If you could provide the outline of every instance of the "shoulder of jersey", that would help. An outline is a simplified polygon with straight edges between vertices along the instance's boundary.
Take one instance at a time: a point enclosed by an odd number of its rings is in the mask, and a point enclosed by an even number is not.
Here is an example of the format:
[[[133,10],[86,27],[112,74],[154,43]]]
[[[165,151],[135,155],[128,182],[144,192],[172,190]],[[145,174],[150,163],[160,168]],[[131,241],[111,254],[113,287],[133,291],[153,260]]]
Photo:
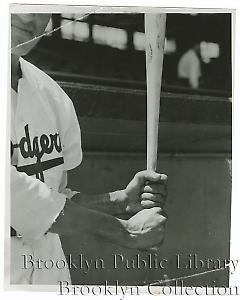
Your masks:
[[[40,84],[45,83],[45,80],[47,84],[51,83],[55,83],[53,79],[43,71],[31,63],[22,58],[20,58],[20,62],[22,70],[24,75],[28,80],[33,81],[33,80]]]
[[[65,95],[65,97],[63,97],[66,101],[70,100],[62,89],[55,80],[54,80],[47,74],[31,63],[21,58],[20,63],[21,63],[21,67],[25,77],[33,84],[41,91],[46,91],[47,89],[48,94],[52,94],[53,98],[57,100],[60,97],[53,97],[59,95],[60,92],[62,96]]]

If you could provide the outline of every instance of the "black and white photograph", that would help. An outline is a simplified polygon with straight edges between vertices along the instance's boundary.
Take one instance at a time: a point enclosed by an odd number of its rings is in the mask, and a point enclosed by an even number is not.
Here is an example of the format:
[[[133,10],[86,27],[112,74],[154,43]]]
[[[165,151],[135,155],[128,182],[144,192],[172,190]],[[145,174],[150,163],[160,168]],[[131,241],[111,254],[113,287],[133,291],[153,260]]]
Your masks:
[[[234,11],[229,9],[200,9],[118,8],[69,6],[39,7],[11,4],[10,9],[10,60],[9,105],[10,147],[9,164],[10,198],[6,199],[9,217],[7,236],[9,243],[9,261],[4,268],[9,280],[8,284],[16,288],[36,286],[56,286],[57,294],[86,296],[109,295],[140,295],[142,286],[149,295],[172,294],[193,295],[207,294],[212,295],[239,294],[239,287],[230,287],[229,278],[240,267],[240,260],[230,258],[232,174],[233,22]]]

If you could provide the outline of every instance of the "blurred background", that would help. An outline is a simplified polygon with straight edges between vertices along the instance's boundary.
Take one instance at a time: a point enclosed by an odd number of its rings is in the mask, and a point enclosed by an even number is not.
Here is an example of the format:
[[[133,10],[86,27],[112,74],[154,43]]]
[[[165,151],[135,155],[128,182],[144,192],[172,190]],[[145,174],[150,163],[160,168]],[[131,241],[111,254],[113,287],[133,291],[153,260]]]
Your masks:
[[[113,80],[128,81],[134,81],[138,86],[145,83],[145,53],[144,18],[143,14],[128,13],[130,14],[92,14],[83,19],[80,14],[53,14],[46,31],[50,32],[57,27],[64,25],[61,29],[45,36],[29,56],[29,59],[41,68],[49,72],[57,72],[65,75],[64,80],[73,80],[73,75],[88,76]],[[163,79],[163,90],[176,89],[183,84],[178,79],[178,65],[182,55],[195,44],[199,44],[199,58],[201,70],[201,75],[198,88],[202,90],[197,93],[202,93],[205,89],[209,90],[205,94],[231,95],[231,14],[217,13],[197,13],[191,14],[169,13],[167,17]],[[71,23],[72,19],[77,21]],[[71,73],[71,77],[66,76]]]

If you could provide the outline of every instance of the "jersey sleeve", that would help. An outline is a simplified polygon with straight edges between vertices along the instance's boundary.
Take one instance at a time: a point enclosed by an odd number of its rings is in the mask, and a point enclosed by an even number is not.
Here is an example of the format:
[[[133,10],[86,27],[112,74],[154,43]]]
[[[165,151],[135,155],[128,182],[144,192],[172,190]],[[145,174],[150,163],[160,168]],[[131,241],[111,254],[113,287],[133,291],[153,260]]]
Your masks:
[[[66,196],[47,187],[47,185],[39,180],[29,176],[24,173],[18,172],[14,166],[11,166],[11,181],[10,185],[11,189],[11,225],[17,232],[23,236],[24,240],[30,241],[39,239],[47,232],[65,206]]]
[[[33,77],[28,78],[32,83],[36,85],[40,92],[41,93],[46,96],[47,101],[48,101],[52,108],[54,113],[54,118],[56,117],[61,136],[61,141],[63,148],[64,166],[64,170],[68,170],[72,169],[76,167],[80,164],[82,160],[81,137],[81,133],[80,128],[74,107],[72,100],[68,96],[64,91],[58,84],[58,83],[45,73],[36,67],[25,60],[21,59],[21,67],[27,68],[26,73],[33,74]]]
[[[59,125],[61,129],[61,137],[63,149],[64,163],[64,170],[68,170],[72,169],[76,167],[81,163],[82,159],[81,136],[80,126],[78,120],[74,106],[72,101],[59,85],[55,81],[55,86],[57,90],[57,97],[60,102],[58,106],[59,110]]]

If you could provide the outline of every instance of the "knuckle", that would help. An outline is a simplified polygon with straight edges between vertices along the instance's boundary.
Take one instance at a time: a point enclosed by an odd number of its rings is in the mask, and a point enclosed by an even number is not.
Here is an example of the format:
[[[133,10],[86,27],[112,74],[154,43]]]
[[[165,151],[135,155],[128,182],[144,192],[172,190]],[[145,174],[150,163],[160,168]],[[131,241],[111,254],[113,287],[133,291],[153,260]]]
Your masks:
[[[148,193],[145,192],[141,194],[141,199],[145,199],[146,201]]]
[[[152,192],[153,190],[152,186],[150,186],[152,185],[148,183],[148,184],[144,186],[143,191],[146,192]]]
[[[161,181],[166,182],[168,180],[168,176],[165,174],[161,173],[160,176],[161,174]]]
[[[140,170],[142,171],[137,172],[135,176],[142,176],[142,174],[146,171]]]
[[[158,206],[156,207],[155,208],[155,213],[160,215],[162,211],[162,208]]]
[[[142,173],[145,171],[140,171],[136,173],[134,177],[134,178],[138,179],[142,177]]]
[[[154,203],[152,201],[148,201],[144,200],[140,202],[142,203],[141,204],[143,208],[150,208],[154,206]]]

